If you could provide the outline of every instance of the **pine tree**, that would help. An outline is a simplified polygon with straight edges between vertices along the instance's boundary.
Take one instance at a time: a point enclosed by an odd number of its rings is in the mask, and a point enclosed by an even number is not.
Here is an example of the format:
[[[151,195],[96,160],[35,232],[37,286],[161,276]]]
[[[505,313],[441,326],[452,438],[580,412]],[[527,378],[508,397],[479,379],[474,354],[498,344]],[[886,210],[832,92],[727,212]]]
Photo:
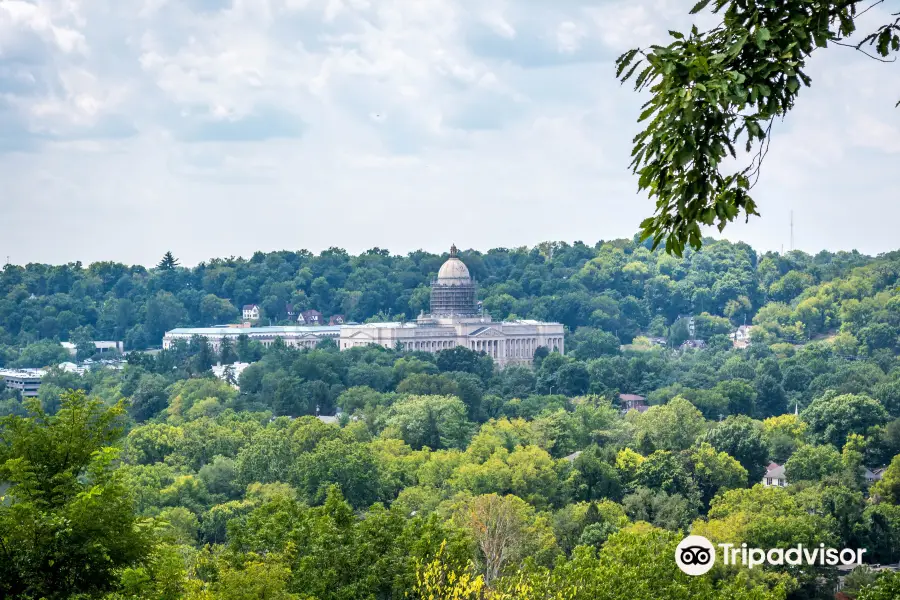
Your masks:
[[[157,269],[164,270],[172,270],[178,266],[179,262],[173,255],[171,251],[167,251],[157,266]]]

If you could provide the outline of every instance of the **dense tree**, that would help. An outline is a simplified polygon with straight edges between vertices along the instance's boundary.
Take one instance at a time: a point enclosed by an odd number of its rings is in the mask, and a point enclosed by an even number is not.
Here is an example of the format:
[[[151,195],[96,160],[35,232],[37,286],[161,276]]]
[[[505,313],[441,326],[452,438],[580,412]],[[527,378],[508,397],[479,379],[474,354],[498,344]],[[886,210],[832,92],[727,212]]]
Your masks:
[[[857,597],[858,600],[888,600],[900,596],[900,574],[890,571],[883,571],[872,586],[863,588]]]
[[[451,448],[464,448],[469,434],[469,424],[466,418],[466,407],[458,398],[446,396],[409,396],[398,401],[391,408],[387,422],[388,427],[396,432],[407,443],[417,450],[426,446],[432,449]]]
[[[129,492],[115,468],[117,452],[114,446],[122,430],[124,411],[122,406],[107,407],[89,398],[81,390],[64,394],[59,412],[50,417],[34,402],[29,402],[29,415],[5,417],[0,425],[0,479],[9,483],[4,502],[0,503],[0,595],[7,597],[62,599],[78,595],[97,596],[118,587],[118,570],[135,564],[147,554],[150,542],[150,529],[135,517]]]
[[[159,375],[147,374],[140,377],[139,383],[133,393],[129,407],[129,411],[135,420],[143,421],[153,417],[166,408],[168,400],[166,392],[167,383],[165,378]]]
[[[747,472],[750,484],[759,481],[766,469],[768,454],[768,450],[763,440],[763,430],[759,423],[746,416],[741,415],[730,417],[718,424],[702,438],[714,448],[735,458]]]
[[[321,443],[309,454],[298,457],[298,461],[294,466],[294,473],[291,478],[310,503],[317,504],[324,502],[330,486],[336,485],[350,504],[356,508],[364,508],[383,499],[388,491],[381,478],[376,458],[370,448],[362,444],[335,439]]]
[[[816,440],[830,444],[841,448],[850,433],[865,434],[870,427],[885,424],[888,420],[887,412],[878,402],[868,396],[848,394],[838,395],[831,393],[816,399],[802,412],[801,417],[809,426],[809,431]]]
[[[656,450],[683,450],[689,447],[700,433],[704,431],[706,424],[701,413],[687,400],[677,396],[667,404],[662,406],[655,406],[639,417],[637,421],[638,431],[638,439],[642,447],[649,452]]]
[[[806,547],[818,547],[820,543],[827,547],[839,547],[836,521],[829,515],[810,510],[803,498],[793,495],[786,488],[766,487],[758,484],[752,488],[731,490],[713,499],[707,521],[696,521],[691,528],[692,534],[703,535],[715,544],[722,542],[737,544],[746,543],[748,547],[771,548],[787,548],[802,544]],[[837,575],[834,567],[813,566],[800,572],[789,567],[769,567],[771,571],[789,572],[794,579],[792,596],[803,597],[816,597],[819,590],[833,590]]]
[[[900,455],[896,455],[893,459],[881,478],[872,489],[872,493],[886,501],[895,504],[900,504]]]
[[[707,442],[703,442],[691,452],[690,458],[691,468],[699,489],[702,501],[706,504],[720,491],[744,487],[748,479],[747,470],[736,460],[725,452],[718,452]]]
[[[484,565],[484,580],[489,584],[500,576],[510,561],[520,560],[526,556],[535,556],[553,546],[553,533],[545,519],[535,514],[534,509],[518,497],[510,495],[504,496],[490,494],[475,497],[459,509],[456,518],[461,525],[469,530],[478,545]]]
[[[805,445],[799,448],[792,455],[785,464],[785,474],[789,481],[818,481],[825,477],[839,473],[844,468],[840,453],[831,446],[826,445],[820,446]]]
[[[582,452],[574,461],[573,465],[576,472],[575,483],[576,487],[575,494],[579,500],[590,501],[607,498],[613,500],[620,500],[623,490],[619,475],[613,466],[608,463],[601,454],[600,448],[595,445]]]

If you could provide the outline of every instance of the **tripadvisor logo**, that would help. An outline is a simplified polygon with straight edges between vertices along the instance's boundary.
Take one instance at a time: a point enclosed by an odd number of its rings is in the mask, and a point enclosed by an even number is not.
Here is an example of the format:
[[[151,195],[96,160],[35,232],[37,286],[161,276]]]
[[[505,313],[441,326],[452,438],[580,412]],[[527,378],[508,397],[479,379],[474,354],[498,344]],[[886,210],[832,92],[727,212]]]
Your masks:
[[[675,553],[675,559],[678,566],[684,573],[694,576],[705,574],[713,567],[716,557],[715,549],[712,543],[706,538],[702,536],[690,535],[683,539],[676,548]]]
[[[724,565],[743,565],[750,569],[765,564],[778,566],[783,565],[797,566],[802,564],[828,566],[861,564],[865,549],[845,549],[826,548],[823,543],[816,547],[809,547],[802,544],[787,549],[779,548],[765,550],[758,548],[748,548],[746,542],[738,546],[731,543],[719,543],[721,554]],[[685,573],[693,576],[705,574],[712,568],[716,560],[716,550],[712,543],[703,536],[689,535],[676,546],[675,555],[676,564]]]

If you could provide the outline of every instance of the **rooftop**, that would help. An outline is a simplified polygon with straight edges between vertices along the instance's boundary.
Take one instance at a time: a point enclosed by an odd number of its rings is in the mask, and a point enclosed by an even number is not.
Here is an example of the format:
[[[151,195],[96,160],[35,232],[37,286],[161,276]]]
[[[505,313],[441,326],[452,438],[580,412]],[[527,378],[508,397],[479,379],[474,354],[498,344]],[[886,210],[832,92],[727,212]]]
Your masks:
[[[455,243],[450,250],[450,255],[448,259],[440,268],[438,274],[438,282],[446,282],[458,284],[461,283],[471,283],[471,278],[468,269],[464,263],[458,257]]]
[[[766,478],[776,478],[781,479],[785,478],[785,473],[784,466],[778,464],[773,462],[769,466],[764,476]]]
[[[22,368],[18,369],[0,369],[0,376],[7,377],[42,377],[45,373],[45,369],[29,368]]]
[[[415,328],[422,326],[418,323],[413,321],[407,322],[381,322],[358,324],[346,324],[342,327],[377,329]],[[491,327],[506,325],[540,325],[555,324],[557,323],[542,322],[534,320],[517,320],[513,321],[494,322],[485,321],[485,326],[482,330]],[[326,327],[310,327],[306,329],[317,330],[323,329]],[[329,326],[331,329],[340,330],[341,326]],[[476,317],[466,321],[470,323],[475,322],[478,318]]]
[[[237,336],[242,334],[255,335],[264,335],[316,333],[326,333],[331,332],[338,333],[342,326],[270,326],[245,328],[226,326],[219,326],[217,327],[193,328],[178,328],[168,331],[167,334],[208,335],[232,335]]]

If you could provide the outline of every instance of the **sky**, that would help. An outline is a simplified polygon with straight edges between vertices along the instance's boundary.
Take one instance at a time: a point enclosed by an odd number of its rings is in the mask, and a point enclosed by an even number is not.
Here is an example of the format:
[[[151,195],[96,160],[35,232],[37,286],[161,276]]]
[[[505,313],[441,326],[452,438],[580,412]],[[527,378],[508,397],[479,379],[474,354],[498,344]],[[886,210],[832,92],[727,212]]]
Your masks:
[[[691,0],[0,0],[0,257],[16,264],[109,260],[150,265],[169,249],[187,266],[212,257],[249,256],[256,251],[344,248],[354,254],[376,246],[402,254],[419,248],[440,253],[454,243],[463,248],[517,247],[552,240],[593,242],[631,236],[654,208],[627,167],[643,97],[615,80],[614,58],[633,46],[667,42],[667,29],[689,29]],[[778,124],[755,196],[763,217],[730,225],[724,237],[748,242],[761,251],[790,248],[790,213],[794,214],[794,247],[807,251],[855,249],[871,254],[897,249],[900,206],[895,176],[900,150],[900,65],[877,63],[852,50],[838,47],[818,53],[808,66],[814,87],[802,91],[796,108]],[[865,15],[862,29],[872,29],[888,18],[880,6]],[[700,26],[713,24],[710,16],[700,16]]]

